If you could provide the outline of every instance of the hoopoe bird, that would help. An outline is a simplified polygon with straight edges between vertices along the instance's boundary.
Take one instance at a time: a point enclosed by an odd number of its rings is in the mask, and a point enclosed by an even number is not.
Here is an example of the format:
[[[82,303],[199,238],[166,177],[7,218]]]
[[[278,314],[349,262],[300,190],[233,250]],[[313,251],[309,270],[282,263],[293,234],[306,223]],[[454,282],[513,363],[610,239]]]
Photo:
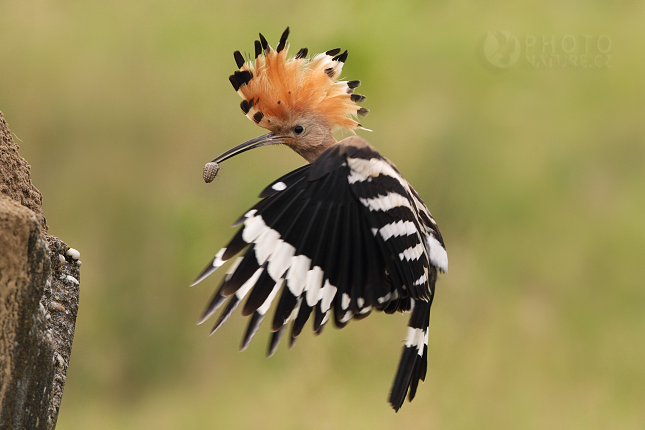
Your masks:
[[[418,383],[426,377],[429,316],[438,273],[448,270],[447,254],[438,226],[418,194],[393,165],[364,139],[354,134],[338,142],[331,133],[337,129],[365,129],[355,120],[369,111],[357,105],[366,98],[354,92],[360,80],[339,81],[348,53],[333,49],[308,59],[307,48],[300,49],[294,57],[288,58],[288,27],[274,50],[261,34],[255,44],[255,57],[246,60],[239,51],[233,52],[238,69],[229,79],[242,100],[241,109],[248,118],[270,132],[227,150],[205,166],[204,178],[208,183],[215,177],[221,162],[248,150],[271,144],[284,144],[303,157],[308,163],[275,181],[261,192],[259,202],[234,223],[242,226],[228,244],[219,251],[193,284],[199,283],[230,259],[246,249],[232,264],[200,319],[200,325],[228,300],[211,333],[215,332],[246,297],[241,314],[251,318],[240,349],[246,349],[273,302],[277,302],[272,320],[268,357],[274,353],[286,327],[290,323],[290,347],[301,332],[307,320],[312,316],[314,333],[320,333],[329,318],[341,329],[352,319],[363,319],[374,310],[387,313],[410,312],[407,337],[389,399],[396,412],[401,408],[407,393],[410,401],[415,397]]]

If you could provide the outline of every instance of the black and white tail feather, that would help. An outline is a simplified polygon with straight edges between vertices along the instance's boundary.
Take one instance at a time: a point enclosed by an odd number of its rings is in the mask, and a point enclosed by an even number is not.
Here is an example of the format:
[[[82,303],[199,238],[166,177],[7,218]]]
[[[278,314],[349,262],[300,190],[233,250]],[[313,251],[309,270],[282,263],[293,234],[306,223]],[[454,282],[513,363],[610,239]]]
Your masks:
[[[427,363],[428,324],[438,271],[447,272],[448,262],[442,236],[428,209],[411,186],[391,163],[360,137],[352,136],[327,150],[312,163],[291,172],[269,185],[260,195],[261,200],[235,223],[242,226],[227,246],[219,251],[193,284],[198,283],[246,248],[242,256],[234,261],[199,321],[203,322],[228,300],[211,333],[215,332],[246,297],[241,313],[251,318],[240,349],[246,348],[271,306],[275,302],[268,356],[274,353],[287,325],[291,321],[290,346],[294,342],[311,316],[314,331],[319,334],[330,317],[338,328],[342,328],[352,319],[364,318],[373,310],[388,312],[411,312],[405,344],[389,399],[395,411],[401,407],[407,393],[410,401],[414,398],[419,381],[425,380]]]

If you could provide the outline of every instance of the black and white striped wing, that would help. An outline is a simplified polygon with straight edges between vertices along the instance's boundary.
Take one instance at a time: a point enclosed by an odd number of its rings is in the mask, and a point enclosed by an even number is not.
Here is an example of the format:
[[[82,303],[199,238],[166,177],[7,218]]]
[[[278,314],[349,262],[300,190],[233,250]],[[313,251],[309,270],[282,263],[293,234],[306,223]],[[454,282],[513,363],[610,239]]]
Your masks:
[[[389,259],[388,270],[396,291],[404,297],[411,299],[412,314],[408,324],[408,334],[389,400],[396,411],[400,408],[408,391],[410,401],[414,398],[419,380],[424,380],[426,375],[429,314],[437,278],[437,270],[447,271],[447,255],[439,229],[427,208],[411,185],[401,176],[396,167],[362,139],[355,137],[350,140],[352,147],[347,149],[347,162],[351,172],[348,181],[353,192],[362,204],[365,222],[369,222],[377,243]],[[406,305],[397,306],[398,310],[406,311],[411,309]]]
[[[312,164],[297,169],[274,182],[261,193],[262,200],[237,221],[243,225],[227,246],[220,251],[193,284],[198,283],[237,254],[246,249],[231,266],[200,320],[204,321],[228,300],[211,333],[218,329],[245,297],[242,314],[252,316],[241,349],[246,348],[272,304],[276,303],[271,325],[272,333],[268,354],[273,354],[288,322],[292,321],[290,343],[298,336],[307,320],[312,316],[315,333],[319,333],[331,316],[338,327],[344,327],[351,318],[365,318],[373,309],[388,312],[412,310],[408,339],[395,381],[390,400],[396,410],[400,407],[409,388],[410,398],[414,397],[418,380],[425,378],[428,322],[437,268],[446,269],[432,259],[433,251],[429,248],[428,231],[435,232],[434,240],[442,249],[434,252],[445,256],[441,237],[433,221],[429,225],[418,213],[416,195],[396,169],[361,138],[352,136],[324,153]],[[379,174],[374,166],[382,166]]]

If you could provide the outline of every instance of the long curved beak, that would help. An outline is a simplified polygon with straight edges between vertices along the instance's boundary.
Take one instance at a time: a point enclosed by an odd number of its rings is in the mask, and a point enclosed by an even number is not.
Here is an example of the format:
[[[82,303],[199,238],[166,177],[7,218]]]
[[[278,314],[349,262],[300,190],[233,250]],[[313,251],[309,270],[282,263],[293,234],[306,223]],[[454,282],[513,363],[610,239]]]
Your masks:
[[[232,148],[219,155],[219,156],[212,160],[213,163],[220,163],[234,156],[249,150],[262,146],[270,144],[279,143],[283,143],[283,138],[272,133],[268,133],[247,141]]]

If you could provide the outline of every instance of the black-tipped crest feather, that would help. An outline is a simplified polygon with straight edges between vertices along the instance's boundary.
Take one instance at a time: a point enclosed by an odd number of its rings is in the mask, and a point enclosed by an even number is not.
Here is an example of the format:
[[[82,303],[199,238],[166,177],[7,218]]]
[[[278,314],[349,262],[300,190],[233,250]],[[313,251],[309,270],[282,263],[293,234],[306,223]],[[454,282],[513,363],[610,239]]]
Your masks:
[[[245,62],[244,58],[240,52],[241,51],[235,51],[234,54],[234,58],[239,69],[240,68],[245,64]]]
[[[260,41],[261,44],[265,54],[269,52],[270,48],[270,47],[265,37],[260,33],[259,35]]]
[[[276,50],[278,53],[282,51],[285,47],[286,43],[289,33],[289,28],[288,26],[281,36],[278,46]]]

